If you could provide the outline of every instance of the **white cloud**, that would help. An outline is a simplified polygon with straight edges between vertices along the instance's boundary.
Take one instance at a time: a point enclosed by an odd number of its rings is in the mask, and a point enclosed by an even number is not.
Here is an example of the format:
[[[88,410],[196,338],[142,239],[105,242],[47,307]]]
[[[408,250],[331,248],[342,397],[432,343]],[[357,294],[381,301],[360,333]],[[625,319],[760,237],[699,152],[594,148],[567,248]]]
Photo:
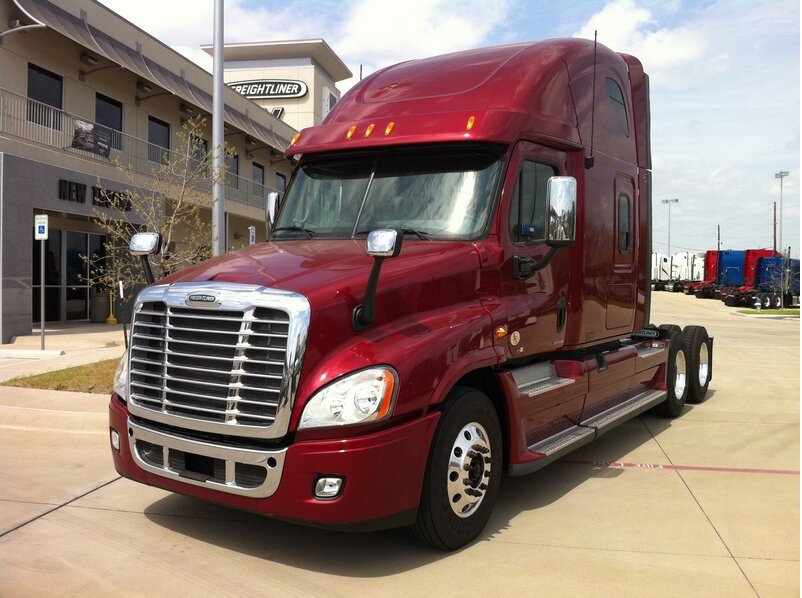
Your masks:
[[[743,213],[744,227],[736,218],[727,225],[731,246],[738,246],[737,229],[744,244],[756,237],[771,240],[770,208],[779,197],[779,186],[773,175],[780,168],[792,171],[784,184],[784,236],[799,252],[799,145],[800,133],[799,4],[797,0],[611,0],[600,8],[596,0],[577,0],[571,4],[541,0],[465,0],[459,3],[447,0],[325,0],[296,0],[284,3],[225,0],[226,42],[324,38],[355,75],[363,64],[365,74],[404,60],[519,40],[532,40],[571,34],[591,39],[598,29],[600,42],[616,51],[630,53],[642,60],[651,83],[653,174],[653,198],[678,197],[681,201],[672,211],[672,245],[706,249],[715,245],[715,225],[726,217]],[[212,42],[212,0],[101,0],[134,23],[210,70],[212,61],[198,46]],[[658,203],[655,213],[655,240],[666,225]],[[344,91],[356,82],[356,77],[337,86]]]

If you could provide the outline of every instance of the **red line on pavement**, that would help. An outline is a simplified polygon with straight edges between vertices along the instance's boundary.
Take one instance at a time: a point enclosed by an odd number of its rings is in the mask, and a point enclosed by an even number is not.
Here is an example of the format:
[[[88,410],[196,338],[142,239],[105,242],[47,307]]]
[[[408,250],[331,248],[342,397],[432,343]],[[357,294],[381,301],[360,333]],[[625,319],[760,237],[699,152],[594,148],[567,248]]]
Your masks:
[[[600,467],[615,468],[659,469],[672,470],[701,471],[731,473],[750,473],[784,475],[791,475],[800,476],[800,470],[787,470],[752,468],[717,467],[707,466],[676,465],[666,464],[653,464],[622,462],[614,462],[595,460],[581,460],[563,459],[559,462],[581,465],[591,465]]]

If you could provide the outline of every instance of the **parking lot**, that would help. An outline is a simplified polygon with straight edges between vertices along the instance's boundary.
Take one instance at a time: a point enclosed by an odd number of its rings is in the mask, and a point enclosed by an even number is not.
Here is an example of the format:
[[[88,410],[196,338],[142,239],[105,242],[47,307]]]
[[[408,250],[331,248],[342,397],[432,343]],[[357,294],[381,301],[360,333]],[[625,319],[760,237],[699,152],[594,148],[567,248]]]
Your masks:
[[[451,554],[420,547],[402,530],[360,534],[330,532],[275,521],[144,486],[119,478],[112,466],[107,437],[106,396],[0,387],[0,596],[498,596],[799,596],[799,470],[800,344],[798,319],[745,317],[718,302],[662,292],[653,294],[653,323],[704,324],[715,338],[713,379],[709,399],[672,421],[645,414],[530,477],[504,478],[500,497],[488,526],[476,542]]]

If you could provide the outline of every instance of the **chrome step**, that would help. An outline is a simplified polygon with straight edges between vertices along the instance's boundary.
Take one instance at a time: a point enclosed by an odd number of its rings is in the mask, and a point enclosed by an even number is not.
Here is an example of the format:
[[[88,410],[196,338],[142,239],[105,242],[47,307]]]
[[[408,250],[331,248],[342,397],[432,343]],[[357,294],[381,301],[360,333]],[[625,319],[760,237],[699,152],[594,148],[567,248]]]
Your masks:
[[[638,395],[577,425],[528,447],[529,452],[544,455],[540,458],[526,463],[509,465],[509,475],[514,476],[523,475],[536,471],[580,447],[591,442],[620,423],[633,418],[664,401],[667,394],[664,390],[646,390]]]
[[[625,402],[595,416],[583,421],[581,425],[596,429],[596,435],[597,437],[613,428],[619,423],[632,418],[663,402],[667,394],[665,390],[647,390],[640,394],[633,397]]]
[[[563,378],[557,375],[552,362],[543,362],[512,369],[511,373],[520,393],[531,397],[575,382],[575,380],[570,378]]]

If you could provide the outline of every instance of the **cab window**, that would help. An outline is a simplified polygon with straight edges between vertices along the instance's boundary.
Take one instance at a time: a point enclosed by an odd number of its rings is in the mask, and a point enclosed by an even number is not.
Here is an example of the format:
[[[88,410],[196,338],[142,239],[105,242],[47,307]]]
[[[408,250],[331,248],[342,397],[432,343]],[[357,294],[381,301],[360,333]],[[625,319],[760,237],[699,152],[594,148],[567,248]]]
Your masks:
[[[513,194],[510,212],[510,237],[515,244],[525,244],[544,240],[546,236],[547,210],[547,185],[549,178],[557,174],[556,168],[550,165],[526,159],[521,167]]]

